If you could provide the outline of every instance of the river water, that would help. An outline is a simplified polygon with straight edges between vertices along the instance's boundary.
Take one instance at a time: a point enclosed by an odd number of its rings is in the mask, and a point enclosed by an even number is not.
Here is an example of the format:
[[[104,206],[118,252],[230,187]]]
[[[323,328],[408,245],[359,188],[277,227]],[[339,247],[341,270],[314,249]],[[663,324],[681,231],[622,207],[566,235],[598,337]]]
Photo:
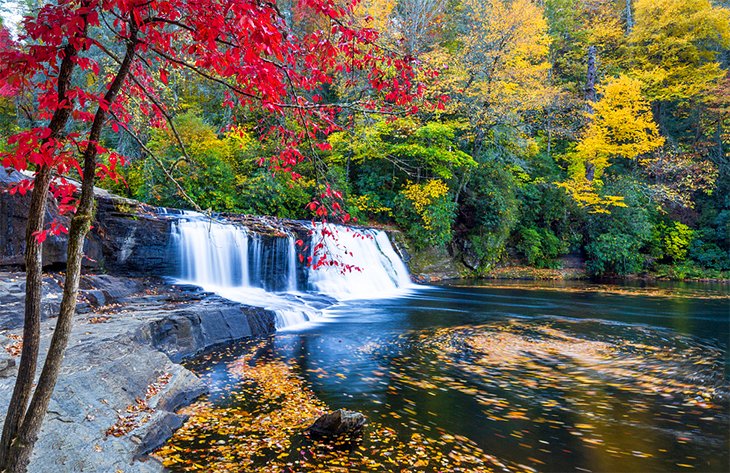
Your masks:
[[[312,324],[276,334],[268,340],[241,344],[205,357],[188,365],[211,385],[212,394],[187,410],[191,421],[158,453],[173,471],[546,471],[636,472],[663,471],[730,471],[730,417],[728,341],[730,337],[730,295],[727,286],[689,285],[646,289],[622,286],[593,287],[585,285],[493,284],[480,287],[464,282],[447,286],[416,288],[401,297],[378,300],[346,300],[331,307]],[[339,408],[358,410],[370,419],[362,438],[330,444],[312,440],[300,433],[319,412]]]

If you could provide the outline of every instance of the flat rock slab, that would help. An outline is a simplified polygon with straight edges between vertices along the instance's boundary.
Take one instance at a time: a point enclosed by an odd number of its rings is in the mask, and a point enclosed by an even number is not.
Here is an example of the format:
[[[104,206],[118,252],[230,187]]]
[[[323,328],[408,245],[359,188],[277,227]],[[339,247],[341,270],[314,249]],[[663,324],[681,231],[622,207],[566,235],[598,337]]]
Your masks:
[[[106,473],[163,472],[162,464],[145,455],[160,446],[186,419],[174,412],[206,392],[206,388],[196,376],[178,363],[214,346],[248,337],[265,336],[275,332],[275,314],[264,309],[249,307],[191,289],[165,285],[160,280],[101,277],[85,278],[82,288],[97,300],[85,304],[86,310],[77,315],[61,373],[29,469],[33,473],[82,472]],[[13,387],[15,366],[9,366],[18,360],[11,353],[21,327],[7,323],[0,335],[4,355],[0,357],[0,412],[5,413]],[[22,313],[22,291],[16,289],[23,274],[0,273],[0,291],[11,305],[0,304],[0,321],[6,321],[9,306]],[[50,340],[55,318],[49,317],[42,324],[42,358]]]

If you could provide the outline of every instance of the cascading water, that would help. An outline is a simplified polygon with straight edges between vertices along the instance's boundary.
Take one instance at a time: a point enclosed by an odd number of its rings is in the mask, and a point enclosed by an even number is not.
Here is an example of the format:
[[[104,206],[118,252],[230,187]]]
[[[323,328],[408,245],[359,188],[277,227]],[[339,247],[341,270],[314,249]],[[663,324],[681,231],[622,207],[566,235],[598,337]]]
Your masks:
[[[313,248],[320,241],[323,245],[323,250],[327,260],[336,261],[337,265],[325,266],[309,271],[309,284],[315,291],[332,296],[339,300],[354,299],[377,299],[397,295],[412,285],[407,268],[393,248],[387,235],[384,231],[369,229],[353,229],[346,227],[330,225],[316,225],[313,234]],[[317,259],[319,255],[313,254],[313,259]]]
[[[248,235],[241,228],[231,225],[225,225],[209,220],[190,219],[176,223],[181,253],[181,279],[203,286],[227,287],[238,286],[249,287],[248,260]]]
[[[327,258],[352,267],[352,271],[342,271],[336,267],[325,267],[301,271],[295,240],[291,234],[286,237],[267,237],[257,234],[249,234],[245,227],[206,218],[200,214],[186,212],[173,223],[173,242],[177,245],[180,258],[180,280],[197,285],[231,300],[272,310],[277,314],[277,328],[301,325],[318,317],[323,304],[322,295],[338,300],[391,297],[411,286],[407,269],[394,250],[385,232],[374,230],[353,230],[346,227],[317,225],[312,232],[312,242],[322,242],[321,251],[315,257],[327,254]],[[306,293],[298,292],[304,288],[311,289]],[[299,275],[307,277],[300,281]]]

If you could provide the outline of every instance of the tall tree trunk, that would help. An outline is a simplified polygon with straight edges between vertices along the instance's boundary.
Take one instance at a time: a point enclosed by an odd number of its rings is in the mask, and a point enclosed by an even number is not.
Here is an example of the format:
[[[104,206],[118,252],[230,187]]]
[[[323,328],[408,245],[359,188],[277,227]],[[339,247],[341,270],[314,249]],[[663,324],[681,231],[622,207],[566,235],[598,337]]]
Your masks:
[[[4,471],[10,460],[9,455],[11,445],[14,440],[23,421],[30,398],[35,377],[40,340],[40,322],[42,291],[42,254],[43,244],[38,242],[35,235],[44,229],[49,186],[52,179],[52,169],[47,166],[39,166],[36,173],[30,204],[25,237],[26,246],[25,257],[26,285],[23,336],[23,344],[17,377],[4,422],[2,436],[0,440],[0,471]],[[59,105],[67,100],[66,94],[71,80],[75,57],[78,51],[69,43],[64,49],[64,57],[59,69],[57,91]],[[59,106],[54,113],[49,124],[50,136],[43,142],[60,137],[72,111],[70,106]]]
[[[633,0],[626,0],[625,12],[626,28],[626,33],[627,35],[631,33],[633,29],[634,25],[633,11],[632,6]]]
[[[591,45],[588,49],[587,66],[587,72],[585,90],[585,94],[586,108],[589,113],[593,113],[593,105],[597,100],[596,84],[597,78],[597,72],[596,59],[597,51],[595,46]],[[593,163],[589,161],[585,161],[585,176],[588,181],[592,182],[595,176],[595,167]]]
[[[17,437],[11,445],[5,473],[23,473],[27,471],[27,467],[58,377],[72,328],[73,317],[75,313],[83,255],[84,240],[90,228],[94,211],[94,188],[96,169],[97,145],[108,111],[108,107],[99,107],[96,112],[89,136],[89,142],[83,156],[83,175],[81,193],[78,208],[71,222],[69,231],[66,275],[63,294],[58,319],[42,371],[27,412],[19,429]],[[128,40],[126,53],[118,71],[104,97],[104,101],[109,105],[113,103],[129,73],[134,57],[137,44],[137,27],[134,21],[130,21],[130,36]]]
[[[587,72],[585,88],[585,98],[589,111],[592,112],[593,110],[592,104],[597,100],[596,86],[597,76],[597,67],[596,62],[597,50],[595,46],[591,45],[588,49],[587,62]]]

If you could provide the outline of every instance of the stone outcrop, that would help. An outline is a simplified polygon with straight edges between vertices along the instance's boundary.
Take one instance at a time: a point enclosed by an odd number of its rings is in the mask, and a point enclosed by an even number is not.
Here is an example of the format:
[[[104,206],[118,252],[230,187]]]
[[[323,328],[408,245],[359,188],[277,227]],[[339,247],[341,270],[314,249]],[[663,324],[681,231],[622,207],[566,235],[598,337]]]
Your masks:
[[[168,286],[155,279],[125,279],[104,275],[85,277],[83,283],[84,309],[77,317],[60,378],[55,390],[29,470],[35,473],[78,472],[161,472],[162,465],[145,455],[160,446],[186,418],[174,412],[206,392],[206,388],[198,378],[178,363],[222,343],[230,343],[243,338],[267,336],[275,331],[275,313],[234,303],[191,287]],[[17,360],[19,327],[0,329],[0,411],[4,411],[12,391],[14,370]],[[0,321],[15,317],[13,313],[22,301],[21,274],[0,273],[0,291],[6,303],[0,304]],[[42,324],[42,353],[47,349],[55,319],[50,318]],[[54,279],[46,279],[47,293],[54,293],[49,287],[58,284]]]
[[[141,203],[137,201],[120,197],[103,190],[96,189],[97,209],[94,227],[88,240],[96,254],[89,255],[96,261],[96,267],[115,273],[145,275],[171,275],[176,274],[179,262],[170,241],[172,218],[164,215],[158,215],[153,207]],[[92,260],[88,264],[95,264]]]
[[[362,432],[363,428],[367,421],[366,417],[362,413],[343,409],[339,409],[332,412],[323,414],[306,431],[314,437],[333,438],[344,436],[357,436]]]
[[[30,195],[10,194],[5,190],[26,177],[16,171],[8,172],[0,166],[0,267],[7,266],[13,266],[18,267],[24,265],[25,233],[27,217],[30,205]],[[49,236],[43,246],[43,260],[48,266],[66,262],[66,238],[62,236]],[[59,216],[58,207],[54,199],[49,198],[46,214],[46,222],[55,219],[68,226],[68,218]]]
[[[138,274],[173,274],[177,260],[171,256],[170,235],[171,219],[157,215],[152,207],[130,199],[126,199],[96,188],[97,206],[96,218],[84,248],[87,257],[84,262],[86,268]],[[24,266],[25,230],[31,195],[12,195],[6,192],[8,188],[26,177],[16,171],[9,172],[0,167],[0,267],[20,267]],[[66,264],[66,235],[50,235],[43,245],[43,265],[48,268],[61,268]],[[59,215],[58,207],[54,199],[49,196],[45,222],[57,221],[68,227],[69,217]]]
[[[443,246],[431,247],[420,250],[413,247],[402,232],[390,230],[388,234],[398,254],[408,267],[414,280],[420,283],[431,283],[445,280],[462,278],[470,271],[459,259],[449,253],[450,249]]]

